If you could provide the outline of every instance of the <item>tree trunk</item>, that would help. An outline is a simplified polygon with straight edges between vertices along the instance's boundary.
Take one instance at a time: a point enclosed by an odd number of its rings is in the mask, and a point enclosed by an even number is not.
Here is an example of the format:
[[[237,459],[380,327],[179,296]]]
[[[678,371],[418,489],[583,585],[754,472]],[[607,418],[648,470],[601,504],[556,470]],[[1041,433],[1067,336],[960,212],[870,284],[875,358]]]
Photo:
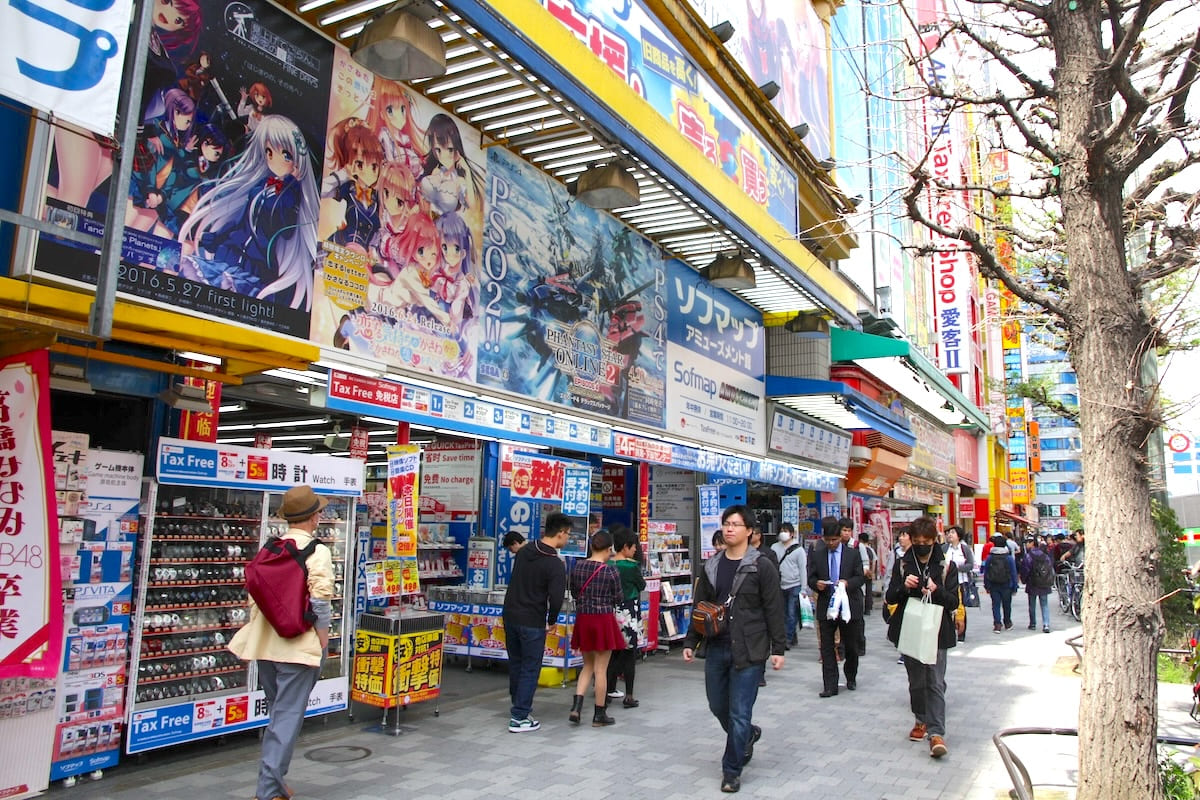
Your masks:
[[[1146,440],[1153,429],[1147,410],[1149,400],[1141,379],[1141,365],[1148,351],[1150,330],[1140,290],[1128,276],[1121,211],[1123,186],[1104,158],[1090,151],[1095,131],[1103,131],[1111,119],[1112,84],[1102,70],[1100,3],[1079,3],[1074,11],[1060,1],[1050,25],[1056,49],[1060,150],[1065,155],[1059,180],[1071,290],[1066,305],[1070,355],[1078,377],[1087,549],[1083,604],[1084,662],[1079,714],[1079,800],[1134,798],[1156,800],[1163,797],[1156,756],[1157,712],[1156,654],[1162,638],[1162,620],[1156,602],[1159,584],[1155,570],[1157,538],[1151,513],[1145,454]]]

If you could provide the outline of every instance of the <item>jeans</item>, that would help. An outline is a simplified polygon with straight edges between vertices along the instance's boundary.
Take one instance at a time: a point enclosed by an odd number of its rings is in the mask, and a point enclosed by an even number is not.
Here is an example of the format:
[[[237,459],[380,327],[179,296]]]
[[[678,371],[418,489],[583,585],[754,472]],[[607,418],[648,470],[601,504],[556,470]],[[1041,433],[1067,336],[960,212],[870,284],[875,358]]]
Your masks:
[[[288,795],[284,782],[302,725],[310,694],[318,679],[320,667],[300,664],[258,660],[259,681],[264,691],[270,714],[270,721],[262,737],[262,747],[255,796],[262,798],[273,798]]]
[[[730,644],[708,642],[706,646],[705,669],[705,687],[710,710],[726,733],[726,743],[722,760],[722,771],[724,775],[739,776],[742,771],[746,747],[750,739],[753,707],[757,697],[759,677],[764,665],[752,664],[740,669],[734,666]]]
[[[1036,607],[1040,602],[1042,620],[1044,628],[1049,628],[1049,607],[1048,594],[1042,594],[1036,595],[1032,593],[1028,595],[1029,615],[1029,623],[1030,627],[1036,627]]]
[[[1007,585],[1000,586],[992,585],[987,587],[990,593],[992,606],[993,620],[995,625],[1002,624],[1010,628],[1012,624],[1011,613],[1012,587]]]
[[[799,585],[781,590],[785,609],[785,626],[786,642],[791,643],[796,642],[798,635],[797,629],[799,612],[798,605],[802,586]]]
[[[910,656],[903,656],[908,678],[910,697],[910,707],[917,720],[925,724],[929,735],[945,736],[945,718],[946,714],[945,693],[946,686],[945,677],[947,662],[947,650],[939,647],[936,665],[927,665]]]
[[[546,637],[545,627],[527,627],[505,623],[504,628],[506,635],[508,659],[510,696],[512,704],[510,718],[519,720],[527,718],[531,712],[533,699],[541,669]]]

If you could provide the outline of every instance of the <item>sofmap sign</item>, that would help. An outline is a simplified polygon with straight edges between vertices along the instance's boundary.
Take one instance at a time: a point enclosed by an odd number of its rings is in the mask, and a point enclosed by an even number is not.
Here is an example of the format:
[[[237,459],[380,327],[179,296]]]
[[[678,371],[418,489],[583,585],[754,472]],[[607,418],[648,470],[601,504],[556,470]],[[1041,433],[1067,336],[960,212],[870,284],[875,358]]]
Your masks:
[[[126,45],[133,3],[110,0],[10,0],[0,6],[0,92],[105,137],[113,134]]]

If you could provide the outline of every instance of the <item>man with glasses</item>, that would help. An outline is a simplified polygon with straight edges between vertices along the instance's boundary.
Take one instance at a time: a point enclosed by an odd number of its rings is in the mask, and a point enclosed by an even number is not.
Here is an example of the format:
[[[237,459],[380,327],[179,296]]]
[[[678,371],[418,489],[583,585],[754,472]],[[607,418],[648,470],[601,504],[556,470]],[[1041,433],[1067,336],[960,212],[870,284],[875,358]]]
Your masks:
[[[754,519],[749,509],[742,505],[733,505],[722,513],[722,530],[726,546],[707,560],[697,582],[693,600],[728,604],[728,620],[724,630],[718,635],[705,640],[705,687],[710,710],[726,732],[726,743],[722,759],[721,792],[739,792],[742,768],[751,761],[755,742],[761,737],[762,729],[752,724],[753,707],[757,697],[759,678],[769,657],[774,670],[783,669],[786,644],[784,614],[778,569],[749,543],[748,523]],[[685,662],[692,662],[701,634],[692,626],[685,637],[683,655]]]

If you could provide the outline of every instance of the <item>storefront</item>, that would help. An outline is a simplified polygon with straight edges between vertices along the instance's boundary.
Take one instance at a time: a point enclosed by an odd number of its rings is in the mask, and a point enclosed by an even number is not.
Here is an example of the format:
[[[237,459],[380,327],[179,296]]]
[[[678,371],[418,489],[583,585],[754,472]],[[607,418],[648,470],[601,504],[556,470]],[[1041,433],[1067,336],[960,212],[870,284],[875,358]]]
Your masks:
[[[48,351],[56,384],[50,423],[89,465],[74,492],[112,506],[105,523],[63,513],[62,539],[72,581],[63,676],[102,665],[127,692],[101,692],[68,677],[53,708],[55,780],[105,768],[114,754],[139,752],[262,724],[253,673],[224,659],[222,646],[242,602],[237,567],[272,529],[270,493],[329,473],[340,512],[327,526],[344,574],[340,641],[348,644],[359,612],[423,603],[459,584],[489,593],[446,625],[445,651],[502,657],[502,630],[473,618],[493,616],[508,565],[498,535],[520,526],[532,539],[548,508],[570,510],[584,529],[621,520],[641,534],[653,580],[648,614],[667,640],[683,635],[693,570],[707,552],[722,499],[753,485],[780,487],[782,516],[820,513],[850,466],[849,437],[837,426],[792,416],[788,432],[769,433],[763,313],[815,312],[856,327],[856,294],[829,265],[855,245],[841,213],[851,207],[794,133],[742,74],[712,56],[717,39],[693,13],[669,3],[599,19],[568,3],[522,0],[421,6],[446,49],[447,76],[400,83],[370,74],[342,44],[368,19],[360,8],[302,4],[315,33],[278,5],[249,0],[231,17],[223,5],[199,2],[182,33],[146,30],[138,43],[151,55],[141,90],[121,117],[146,123],[142,132],[51,125],[43,114],[3,111],[2,128],[27,153],[23,229],[0,287],[0,327],[7,352]],[[389,443],[424,445],[420,504],[407,527],[388,517],[389,470],[412,451],[387,452]],[[312,705],[319,713],[346,707],[349,657],[345,646]],[[174,451],[220,465],[227,456],[253,467],[217,475],[172,473]],[[631,202],[614,204],[586,191],[596,169],[615,168]],[[552,476],[532,511],[510,477],[521,471]],[[109,497],[85,483],[110,467],[126,478],[123,493]],[[130,149],[114,173],[111,133]],[[563,629],[553,657],[572,664]],[[237,228],[268,202],[276,212]],[[674,113],[680,99],[696,105],[684,119]],[[97,585],[113,596],[86,605]],[[821,236],[801,243],[800,226]]]

